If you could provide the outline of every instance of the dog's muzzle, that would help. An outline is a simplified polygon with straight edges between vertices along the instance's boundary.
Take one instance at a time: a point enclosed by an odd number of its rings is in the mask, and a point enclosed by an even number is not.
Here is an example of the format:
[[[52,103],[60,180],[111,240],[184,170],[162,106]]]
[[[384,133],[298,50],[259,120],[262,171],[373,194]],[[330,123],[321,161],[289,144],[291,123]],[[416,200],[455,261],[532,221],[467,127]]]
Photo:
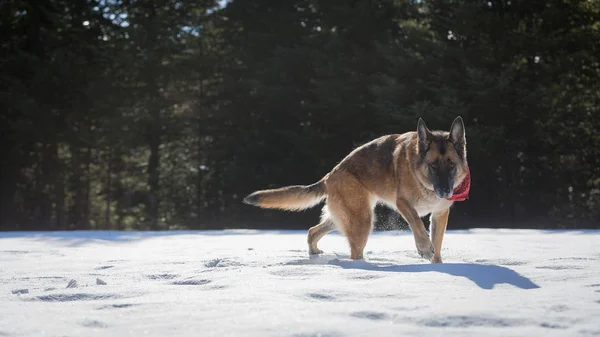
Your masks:
[[[434,192],[437,197],[443,199],[447,198],[451,198],[453,194],[453,190],[449,188],[434,187]]]

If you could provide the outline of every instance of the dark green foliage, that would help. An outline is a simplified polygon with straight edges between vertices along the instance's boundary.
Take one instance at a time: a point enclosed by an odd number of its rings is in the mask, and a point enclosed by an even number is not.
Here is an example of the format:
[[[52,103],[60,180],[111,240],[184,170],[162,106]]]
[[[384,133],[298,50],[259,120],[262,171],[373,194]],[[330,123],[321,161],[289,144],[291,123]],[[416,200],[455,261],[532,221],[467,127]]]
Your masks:
[[[458,114],[464,118],[467,130],[468,156],[473,178],[470,200],[456,205],[451,213],[453,227],[488,226],[520,227],[527,226],[566,227],[596,226],[600,215],[600,111],[600,6],[592,1],[472,1],[411,0],[301,1],[115,1],[7,0],[0,2],[0,229],[142,229],[256,227],[306,228],[315,223],[318,209],[303,213],[266,211],[244,205],[240,199],[254,190],[292,184],[308,184],[317,181],[353,148],[379,135],[415,130],[418,117],[424,118],[430,128],[447,129]],[[398,228],[398,214],[379,208],[378,228]]]

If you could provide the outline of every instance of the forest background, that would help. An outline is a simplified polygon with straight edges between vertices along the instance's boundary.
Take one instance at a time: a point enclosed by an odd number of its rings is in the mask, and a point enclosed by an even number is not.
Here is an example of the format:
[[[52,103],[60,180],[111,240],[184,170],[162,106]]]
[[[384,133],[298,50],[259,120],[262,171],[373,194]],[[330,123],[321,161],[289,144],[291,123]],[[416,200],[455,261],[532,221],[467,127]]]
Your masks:
[[[316,182],[354,148],[381,135],[415,130],[420,116],[431,129],[448,129],[455,116],[462,116],[466,124],[468,159],[472,174],[470,199],[453,206],[449,228],[490,227],[527,228],[600,228],[600,29],[600,2],[559,0],[452,0],[256,1],[126,0],[2,0],[0,4],[0,230],[137,229],[307,228],[317,223],[318,208],[300,213],[263,210],[243,204],[240,199],[257,189]],[[398,228],[403,224],[397,212],[378,206],[377,229]]]

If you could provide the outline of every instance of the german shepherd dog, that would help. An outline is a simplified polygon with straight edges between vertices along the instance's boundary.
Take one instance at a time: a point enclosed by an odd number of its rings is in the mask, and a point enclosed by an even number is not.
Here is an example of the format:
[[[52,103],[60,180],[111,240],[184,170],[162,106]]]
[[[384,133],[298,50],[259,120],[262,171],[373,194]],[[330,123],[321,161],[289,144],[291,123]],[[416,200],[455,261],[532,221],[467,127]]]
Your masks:
[[[325,234],[337,229],[348,239],[352,260],[363,259],[363,251],[373,227],[373,214],[376,203],[381,202],[397,210],[409,225],[414,236],[417,250],[421,257],[435,263],[442,263],[441,250],[451,205],[457,200],[461,201],[467,199],[470,182],[470,177],[466,156],[466,143],[464,122],[459,115],[453,122],[449,131],[430,131],[423,120],[419,118],[416,131],[382,136],[357,148],[350,153],[319,181],[311,185],[302,186],[298,185],[253,192],[244,199],[244,203],[264,208],[291,210],[300,210],[312,207],[326,199],[320,223],[308,230],[308,254],[319,254],[323,252],[316,245]],[[431,213],[430,222],[431,241],[421,218]]]

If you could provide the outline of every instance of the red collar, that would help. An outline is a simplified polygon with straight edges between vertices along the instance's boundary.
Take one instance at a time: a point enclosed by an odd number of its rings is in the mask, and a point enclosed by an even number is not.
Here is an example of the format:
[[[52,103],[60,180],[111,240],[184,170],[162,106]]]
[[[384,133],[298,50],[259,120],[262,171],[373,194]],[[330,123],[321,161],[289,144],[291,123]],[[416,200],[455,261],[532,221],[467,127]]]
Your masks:
[[[468,194],[469,196],[470,184],[470,171],[467,167],[467,174],[466,176],[458,187],[454,189],[453,194],[454,195],[446,200],[457,201],[463,201],[469,198]]]

